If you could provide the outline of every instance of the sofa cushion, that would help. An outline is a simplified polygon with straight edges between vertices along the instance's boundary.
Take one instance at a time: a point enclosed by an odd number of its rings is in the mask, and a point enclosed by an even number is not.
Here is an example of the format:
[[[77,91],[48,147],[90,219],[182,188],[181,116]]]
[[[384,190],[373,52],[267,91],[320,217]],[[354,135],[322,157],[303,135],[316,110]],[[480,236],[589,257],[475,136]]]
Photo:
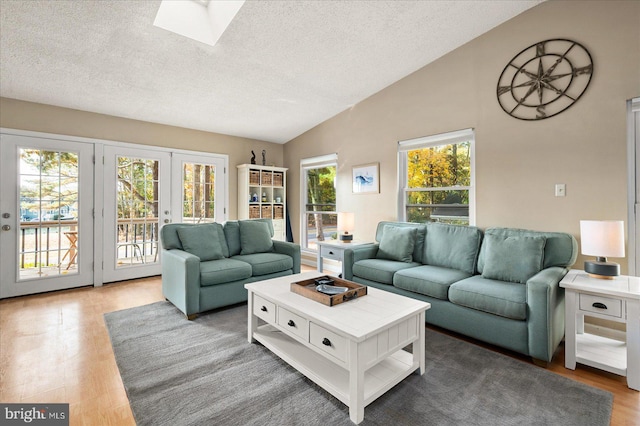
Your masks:
[[[420,264],[415,262],[410,263],[381,259],[364,259],[353,264],[353,275],[369,280],[392,285],[393,283],[393,276],[397,271],[409,268],[420,266]]]
[[[458,270],[436,266],[425,265],[418,267],[400,270],[394,274],[393,281],[393,285],[398,288],[444,300],[448,300],[448,290],[450,285],[456,282],[471,276],[470,274]]]
[[[485,243],[486,247],[485,260],[482,276],[486,278],[519,283],[525,284],[527,280],[540,271],[543,265],[543,260],[544,248],[546,240],[545,236],[511,236],[491,235],[485,236]]]
[[[543,270],[552,266],[569,267],[575,263],[578,252],[577,240],[570,234],[558,232],[543,232],[519,229],[511,228],[489,228],[484,231],[485,239],[487,235],[510,236],[544,236],[546,240],[544,249]],[[478,270],[481,274],[483,271],[486,249],[485,244],[483,244],[478,258]]]
[[[224,225],[223,229],[229,250],[229,257],[240,254],[241,249],[240,234],[240,226],[238,221],[227,221]]]
[[[248,263],[251,267],[252,271],[252,276],[261,276],[293,269],[293,260],[291,256],[277,253],[257,253],[259,254],[242,255],[234,256],[233,259]]]
[[[201,262],[200,267],[200,286],[208,286],[242,280],[251,277],[252,272],[252,268],[250,264],[233,259],[228,259],[224,259]]]
[[[417,228],[400,227],[387,225],[381,239],[376,257],[380,259],[386,259],[404,262],[412,262],[412,256],[417,234]]]
[[[239,221],[240,229],[241,255],[248,255],[258,253],[271,252],[273,249],[272,235],[266,222],[247,220]]]
[[[449,289],[449,299],[452,303],[485,312],[516,320],[525,320],[527,315],[526,293],[526,285],[518,283],[514,283],[483,278],[482,276],[477,275],[452,284]]]
[[[414,248],[412,255],[412,260],[419,263],[423,262],[424,243],[426,230],[426,225],[417,223],[407,222],[402,222],[380,221],[377,226],[375,240],[380,243],[384,234],[385,227],[389,225],[397,227],[409,228],[413,228],[417,229],[417,233]]]
[[[177,232],[182,246],[185,251],[199,257],[201,261],[206,261],[222,259],[224,255],[220,239],[220,235],[217,228],[222,226],[216,223],[182,227],[178,228]]]
[[[428,223],[426,232],[425,243],[425,253],[423,259],[423,263],[430,265],[439,266],[455,269],[471,274],[475,273],[478,256],[482,239],[482,233],[478,228],[470,226],[464,226],[434,223]]]
[[[225,237],[228,247],[229,251],[229,255],[225,257],[229,257],[240,254],[241,250],[240,227],[240,221],[227,221],[224,225],[223,229]],[[272,237],[273,237],[274,233],[273,224],[271,219],[254,219],[251,221],[262,222],[267,223]]]

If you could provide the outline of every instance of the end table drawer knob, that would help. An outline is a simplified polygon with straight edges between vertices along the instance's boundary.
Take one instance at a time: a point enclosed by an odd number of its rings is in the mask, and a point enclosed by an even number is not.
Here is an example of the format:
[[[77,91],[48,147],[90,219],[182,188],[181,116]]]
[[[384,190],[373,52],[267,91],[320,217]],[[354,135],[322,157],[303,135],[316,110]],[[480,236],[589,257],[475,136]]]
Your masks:
[[[607,306],[605,304],[598,302],[596,302],[591,305],[595,308],[602,309],[607,309]]]
[[[333,251],[329,251],[329,254],[332,255],[335,253]]]
[[[268,311],[267,307],[263,305],[261,308],[261,311],[266,312]]]
[[[331,342],[328,338],[324,338],[322,341],[322,344],[326,346],[331,346]]]
[[[287,326],[294,327],[295,327],[295,322],[293,320],[289,320],[287,324],[289,325]]]

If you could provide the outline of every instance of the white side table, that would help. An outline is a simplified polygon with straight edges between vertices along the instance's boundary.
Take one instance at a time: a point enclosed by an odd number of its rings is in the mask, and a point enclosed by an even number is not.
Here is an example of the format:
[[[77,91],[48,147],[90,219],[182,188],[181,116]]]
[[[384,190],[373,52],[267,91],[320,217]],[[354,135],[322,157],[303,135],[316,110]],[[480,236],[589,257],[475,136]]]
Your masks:
[[[640,277],[619,276],[612,280],[604,280],[591,277],[583,271],[571,270],[559,284],[566,289],[565,367],[574,371],[576,362],[627,377],[628,388],[640,391]],[[612,321],[626,323],[626,342],[598,336],[584,332],[584,316],[602,318]]]
[[[342,276],[344,276],[344,254],[345,250],[356,247],[368,244],[372,244],[370,242],[354,241],[346,243],[336,240],[331,240],[329,241],[319,241],[316,243],[318,247],[317,252],[317,269],[319,272],[323,272],[323,259],[330,259],[340,261],[342,264]]]

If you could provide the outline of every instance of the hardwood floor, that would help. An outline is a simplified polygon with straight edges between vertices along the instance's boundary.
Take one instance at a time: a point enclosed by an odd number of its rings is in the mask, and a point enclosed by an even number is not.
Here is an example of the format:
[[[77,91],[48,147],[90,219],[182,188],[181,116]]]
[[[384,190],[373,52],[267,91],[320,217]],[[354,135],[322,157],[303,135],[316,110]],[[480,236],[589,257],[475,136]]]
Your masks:
[[[0,402],[13,402],[52,403],[59,402],[70,403],[70,425],[131,425],[135,424],[116,364],[103,318],[104,313],[152,303],[163,299],[160,286],[160,277],[153,277],[91,288],[84,288],[9,299],[0,301]],[[564,348],[562,345],[547,370],[611,392],[615,395],[611,425],[640,426],[640,393],[627,388],[625,378],[580,365],[573,371],[564,368]],[[492,349],[529,363],[529,358],[481,344]]]

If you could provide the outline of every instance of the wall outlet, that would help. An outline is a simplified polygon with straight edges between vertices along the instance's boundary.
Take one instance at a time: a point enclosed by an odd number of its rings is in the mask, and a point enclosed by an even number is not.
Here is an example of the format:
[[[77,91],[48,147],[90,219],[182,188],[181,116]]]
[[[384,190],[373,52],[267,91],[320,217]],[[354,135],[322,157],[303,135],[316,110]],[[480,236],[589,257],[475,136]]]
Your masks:
[[[562,197],[566,196],[566,185],[564,184],[556,184],[555,187],[555,196],[558,197]]]

